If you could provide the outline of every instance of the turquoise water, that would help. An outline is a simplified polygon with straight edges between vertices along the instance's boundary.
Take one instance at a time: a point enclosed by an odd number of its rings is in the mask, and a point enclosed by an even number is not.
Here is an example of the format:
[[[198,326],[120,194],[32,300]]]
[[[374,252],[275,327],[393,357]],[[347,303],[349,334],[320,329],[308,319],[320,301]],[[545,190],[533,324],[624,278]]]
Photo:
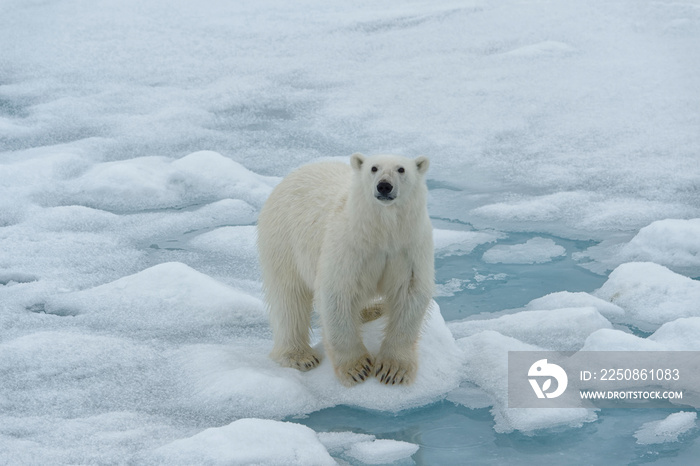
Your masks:
[[[499,246],[523,243],[534,236],[552,239],[567,250],[567,255],[542,264],[490,264],[481,260],[483,253],[495,244],[491,243],[479,246],[468,255],[449,256],[436,259],[436,283],[443,284],[452,279],[469,280],[466,288],[453,296],[435,297],[438,304],[446,321],[458,320],[484,312],[488,313],[522,307],[533,299],[558,291],[585,292],[593,291],[603,284],[606,277],[595,274],[579,266],[571,257],[572,253],[581,252],[595,243],[588,241],[575,241],[541,234],[509,233],[506,239],[498,241]]]
[[[318,431],[350,431],[375,435],[377,438],[407,441],[420,445],[420,449],[412,458],[417,465],[497,465],[511,463],[521,465],[555,464],[559,465],[604,464],[697,464],[698,447],[691,444],[699,433],[690,433],[679,442],[655,445],[638,445],[632,435],[643,423],[660,419],[677,410],[621,409],[600,411],[598,420],[576,429],[551,430],[530,436],[519,433],[499,434],[494,431],[492,418],[488,408],[472,410],[445,400],[432,405],[394,415],[385,413],[371,412],[344,406],[331,408],[311,414],[306,419],[294,420]],[[354,464],[351,458],[339,458]]]
[[[661,419],[679,409],[612,409],[599,411],[597,421],[575,428],[552,429],[527,435],[517,432],[502,434],[496,433],[490,408],[472,409],[442,399],[431,405],[396,413],[370,411],[347,406],[338,406],[313,413],[302,419],[287,419],[306,425],[319,432],[354,432],[374,435],[378,438],[400,440],[421,445],[418,451],[410,460],[397,464],[440,465],[483,464],[492,465],[512,463],[529,465],[553,464],[568,465],[591,464],[694,464],[700,452],[692,441],[699,434],[692,430],[678,442],[656,445],[638,445],[633,435],[643,423]],[[549,238],[566,248],[566,255],[541,264],[522,265],[485,263],[481,259],[484,251],[491,247],[494,243],[479,246],[467,255],[450,256],[436,259],[436,284],[443,284],[452,279],[462,280],[465,286],[452,296],[435,297],[446,321],[462,319],[474,314],[490,313],[522,307],[531,300],[556,291],[593,291],[602,285],[606,277],[589,272],[571,259],[571,254],[586,249],[593,242],[569,240],[541,234],[509,233],[507,238],[495,244],[518,244],[536,236]],[[351,464],[361,464],[349,457],[336,458]]]

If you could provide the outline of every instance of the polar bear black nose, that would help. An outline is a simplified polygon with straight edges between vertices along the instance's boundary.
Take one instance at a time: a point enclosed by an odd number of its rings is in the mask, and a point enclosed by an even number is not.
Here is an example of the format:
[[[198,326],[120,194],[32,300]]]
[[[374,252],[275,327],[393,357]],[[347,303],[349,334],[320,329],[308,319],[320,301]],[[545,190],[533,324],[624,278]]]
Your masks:
[[[377,188],[378,193],[385,196],[389,194],[392,191],[393,187],[390,183],[385,181],[382,181],[378,183]]]

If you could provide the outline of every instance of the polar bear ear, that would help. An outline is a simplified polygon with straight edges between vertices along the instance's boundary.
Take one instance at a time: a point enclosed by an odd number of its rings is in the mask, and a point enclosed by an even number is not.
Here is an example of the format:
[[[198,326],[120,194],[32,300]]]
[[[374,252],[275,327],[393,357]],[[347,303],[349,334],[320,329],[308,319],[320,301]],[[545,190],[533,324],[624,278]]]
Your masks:
[[[416,166],[419,173],[424,175],[427,171],[430,163],[428,158],[424,156],[420,156],[415,159]]]
[[[365,160],[365,156],[360,153],[354,153],[351,157],[350,159],[351,165],[354,169],[359,171],[361,168]]]

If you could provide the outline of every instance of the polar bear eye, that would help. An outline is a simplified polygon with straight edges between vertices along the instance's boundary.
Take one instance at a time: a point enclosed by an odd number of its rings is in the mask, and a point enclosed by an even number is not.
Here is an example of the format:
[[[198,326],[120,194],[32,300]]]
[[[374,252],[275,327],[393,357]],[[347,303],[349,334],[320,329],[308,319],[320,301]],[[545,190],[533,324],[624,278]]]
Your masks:
[[[405,171],[405,169],[403,167],[399,167],[398,170],[399,173],[404,173]]]
[[[371,169],[371,170],[373,173],[378,171],[378,170],[377,166],[373,166]]]

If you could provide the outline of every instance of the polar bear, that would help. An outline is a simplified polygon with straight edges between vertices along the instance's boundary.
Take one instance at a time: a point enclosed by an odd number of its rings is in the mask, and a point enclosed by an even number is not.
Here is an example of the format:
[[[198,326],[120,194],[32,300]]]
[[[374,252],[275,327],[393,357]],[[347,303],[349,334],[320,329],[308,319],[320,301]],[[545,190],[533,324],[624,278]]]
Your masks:
[[[417,343],[426,311],[432,298],[434,275],[432,228],[427,211],[427,189],[424,176],[430,163],[426,157],[410,158],[391,155],[365,156],[353,153],[350,166],[341,162],[322,162],[304,166],[288,175],[273,191],[260,212],[258,220],[258,243],[266,301],[269,308],[274,341],[271,357],[282,365],[304,371],[317,367],[322,356],[308,344],[313,307],[319,312],[325,348],[339,380],[346,386],[352,386],[373,375],[386,384],[410,384],[415,378],[417,367]],[[361,323],[376,317],[381,313],[387,318],[383,341],[377,356],[370,355],[361,338]]]

